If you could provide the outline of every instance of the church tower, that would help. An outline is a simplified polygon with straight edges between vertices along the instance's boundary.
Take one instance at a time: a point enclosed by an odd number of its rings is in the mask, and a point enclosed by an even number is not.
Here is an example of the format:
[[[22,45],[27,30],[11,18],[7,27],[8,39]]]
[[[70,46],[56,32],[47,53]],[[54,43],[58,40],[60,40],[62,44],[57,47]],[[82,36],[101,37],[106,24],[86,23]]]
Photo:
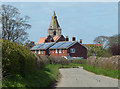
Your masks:
[[[60,36],[61,34],[61,29],[57,20],[57,17],[54,10],[54,13],[52,17],[52,19],[50,23],[50,25],[48,29],[48,36],[53,36],[51,37],[56,36]]]

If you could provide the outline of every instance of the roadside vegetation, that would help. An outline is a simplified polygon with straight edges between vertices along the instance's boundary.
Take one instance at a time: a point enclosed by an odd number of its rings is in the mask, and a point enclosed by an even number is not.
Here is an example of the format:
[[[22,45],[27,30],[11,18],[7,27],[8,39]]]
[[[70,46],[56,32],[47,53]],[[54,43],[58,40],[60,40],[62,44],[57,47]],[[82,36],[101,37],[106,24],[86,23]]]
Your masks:
[[[0,40],[0,44],[2,41],[2,50],[1,49],[1,44],[0,47],[0,51],[2,51],[2,80],[2,84],[3,88],[6,87],[9,89],[11,87],[22,87],[22,89],[26,89],[27,88],[29,89],[33,87],[37,88],[42,87],[47,87],[56,82],[58,78],[59,72],[58,68],[80,68],[77,66],[82,66],[85,70],[98,74],[100,74],[111,77],[120,79],[118,75],[118,67],[116,66],[118,61],[114,58],[110,60],[109,59],[99,58],[97,57],[110,57],[114,55],[120,55],[120,49],[118,49],[120,45],[118,45],[118,39],[119,35],[111,36],[112,37],[100,36],[96,38],[95,38],[94,42],[96,43],[100,43],[105,45],[105,47],[91,46],[87,46],[88,48],[88,57],[93,56],[91,55],[95,54],[97,58],[78,60],[79,59],[73,60],[67,60],[61,57],[59,57],[41,56],[33,53],[28,49],[34,46],[34,42],[28,41],[28,34],[26,30],[30,29],[32,27],[31,26],[28,22],[29,18],[28,16],[22,17],[21,18],[20,13],[18,9],[10,5],[2,5],[2,40]]]
[[[38,87],[46,87],[50,85],[55,82],[58,78],[59,70],[57,69],[65,67],[64,68],[76,67],[79,65],[74,63],[80,63],[84,62],[79,60],[69,61],[65,59],[60,57],[58,61],[56,58],[47,56],[42,56],[35,54],[31,53],[31,51],[19,44],[15,42],[11,42],[8,40],[2,40],[2,70],[3,68],[2,77],[3,75],[2,82],[2,86],[5,87],[21,87],[25,88]]]
[[[85,46],[88,48],[87,57],[93,56],[93,54],[98,57],[111,57],[112,56],[109,49],[106,49],[100,46],[91,45],[87,45],[89,46]]]
[[[118,79],[119,78],[118,74],[119,72],[116,68],[116,70],[107,69],[103,69],[98,67],[93,66],[89,66],[88,64],[84,65],[83,64],[83,69],[87,70],[88,71],[92,72],[98,75],[102,75],[114,78]]]
[[[58,57],[42,56],[35,54],[32,53],[27,49],[21,45],[18,44],[18,43],[7,41],[9,40],[2,40],[2,50],[3,58],[2,56],[3,80],[2,78],[3,83],[3,87],[18,87],[29,88],[29,89],[32,87],[47,87],[56,82],[58,78],[59,72],[58,68],[80,68],[77,66],[82,66],[85,70],[98,74],[103,74],[101,75],[109,76],[114,78],[118,78],[118,70],[116,69],[112,69],[100,68],[96,66],[94,62],[92,63],[94,64],[90,65],[88,59],[78,60],[79,59],[73,60],[67,60],[61,57]],[[96,62],[98,63],[97,60]]]
[[[63,65],[65,66],[58,64],[50,64],[44,67],[43,69],[34,71],[33,73],[27,74],[27,76],[25,77],[20,76],[22,75],[17,74],[17,75],[12,77],[8,77],[3,83],[3,87],[18,87],[29,88],[29,89],[33,87],[49,87],[58,80],[59,70],[57,69],[62,68],[78,68],[78,66],[83,66],[84,69],[88,71],[92,72],[96,74],[108,76],[114,78],[118,78],[118,70],[107,70],[99,68],[93,67],[92,65],[92,67],[88,65],[74,64],[69,63],[71,64],[69,65]]]

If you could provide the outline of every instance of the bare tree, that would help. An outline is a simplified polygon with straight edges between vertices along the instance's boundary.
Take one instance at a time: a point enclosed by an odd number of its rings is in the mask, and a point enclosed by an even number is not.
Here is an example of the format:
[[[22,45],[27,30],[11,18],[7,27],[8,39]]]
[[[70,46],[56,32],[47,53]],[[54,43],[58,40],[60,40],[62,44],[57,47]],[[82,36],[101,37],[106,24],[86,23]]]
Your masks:
[[[94,39],[94,43],[100,43],[104,45],[104,48],[108,48],[115,44],[116,44],[120,43],[118,42],[118,38],[120,38],[120,35],[115,35],[111,36],[107,37],[109,36],[99,36]]]
[[[28,24],[28,20],[29,18],[30,17],[26,16],[22,18],[20,16],[19,10],[17,8],[10,5],[2,5],[1,16],[2,14],[2,38],[8,40],[15,42],[20,42],[20,43],[24,41],[28,38],[28,32],[27,34],[26,30],[31,28],[31,26],[32,25]]]
[[[108,42],[108,37],[106,36],[99,36],[94,39],[94,43],[99,43],[103,45],[105,49],[108,45],[107,46]]]
[[[25,47],[29,49],[31,49],[34,45],[35,47],[35,42],[33,41],[27,40],[24,44]]]

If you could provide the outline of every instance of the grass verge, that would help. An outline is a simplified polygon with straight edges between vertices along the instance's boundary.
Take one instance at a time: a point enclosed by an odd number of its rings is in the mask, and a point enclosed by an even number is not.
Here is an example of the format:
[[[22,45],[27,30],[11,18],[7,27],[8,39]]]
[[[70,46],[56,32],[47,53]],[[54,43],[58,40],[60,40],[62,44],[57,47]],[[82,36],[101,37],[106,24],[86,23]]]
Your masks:
[[[58,64],[54,65],[50,65],[50,64],[44,67],[44,68],[39,70],[35,70],[34,72],[30,74],[26,74],[26,76],[24,77],[20,76],[19,74],[14,76],[9,77],[4,81],[3,82],[3,87],[22,87],[26,89],[27,88],[31,89],[29,88],[33,87],[37,87],[35,88],[40,87],[46,87],[50,85],[50,84],[55,82],[56,81],[58,77],[57,77],[59,73],[59,72],[58,68],[62,66]]]
[[[83,64],[83,69],[87,70],[88,71],[92,72],[98,75],[102,75],[114,78],[118,79],[119,78],[118,74],[118,70],[116,70],[104,69],[92,66],[90,66],[86,64],[84,66]]]
[[[62,68],[74,68],[79,66],[83,66],[84,69],[88,71],[92,72],[96,74],[97,74],[101,75],[100,74],[111,77],[116,78],[118,78],[118,70],[109,70],[93,67],[95,66],[90,66],[86,64],[85,65],[81,64],[77,64],[71,63],[68,65],[52,64],[50,64],[46,66],[42,69],[38,70],[36,70],[32,73],[30,74],[26,74],[26,76],[24,77],[19,76],[21,75],[17,75],[7,78],[3,83],[3,87],[22,87],[26,89],[27,88],[36,87],[36,88],[39,87],[47,87],[52,84],[55,83],[58,78],[59,70],[57,69]]]

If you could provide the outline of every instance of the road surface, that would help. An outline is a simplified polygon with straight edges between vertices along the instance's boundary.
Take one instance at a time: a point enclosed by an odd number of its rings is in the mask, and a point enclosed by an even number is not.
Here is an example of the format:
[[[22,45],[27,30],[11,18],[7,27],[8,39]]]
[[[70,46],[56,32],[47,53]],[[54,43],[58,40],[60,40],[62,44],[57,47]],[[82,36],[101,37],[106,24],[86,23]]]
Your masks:
[[[57,82],[55,87],[118,87],[118,79],[115,79],[101,75],[97,75],[91,72],[89,72],[85,70],[81,67],[79,68],[69,68],[59,69],[59,70],[61,74],[61,80],[60,78],[59,82]]]

